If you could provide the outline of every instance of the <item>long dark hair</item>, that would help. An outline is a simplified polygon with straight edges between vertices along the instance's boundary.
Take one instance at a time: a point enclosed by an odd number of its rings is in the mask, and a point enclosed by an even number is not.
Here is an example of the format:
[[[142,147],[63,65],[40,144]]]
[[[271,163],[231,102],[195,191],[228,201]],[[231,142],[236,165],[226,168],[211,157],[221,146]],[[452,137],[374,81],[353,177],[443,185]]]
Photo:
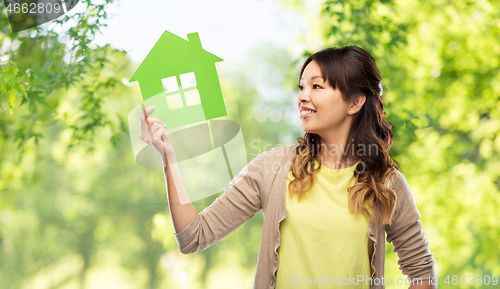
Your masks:
[[[375,204],[379,205],[378,213],[374,216],[376,221],[382,224],[390,224],[396,201],[396,193],[384,183],[394,174],[394,170],[399,168],[399,163],[390,156],[389,152],[393,144],[394,138],[391,125],[385,118],[383,106],[381,77],[374,60],[370,54],[358,46],[349,46],[341,48],[329,48],[318,52],[309,57],[302,66],[299,78],[302,77],[305,67],[314,60],[320,67],[323,78],[335,89],[339,89],[345,102],[349,101],[354,97],[364,94],[366,99],[362,107],[354,116],[353,121],[348,137],[347,149],[352,145],[356,150],[356,158],[360,160],[354,172],[355,184],[348,188],[349,196],[349,208],[356,216],[361,210],[370,220],[372,216],[368,208],[366,202],[373,208]],[[292,193],[298,193],[299,200],[314,184],[314,175],[322,164],[322,160],[318,156],[322,147],[319,135],[305,132],[304,136],[297,139],[299,144],[292,162],[292,172],[294,179],[290,181],[288,189]],[[376,147],[376,154],[366,153],[366,148]],[[364,154],[359,154],[360,148],[365,148]],[[319,164],[319,168],[313,165],[315,159]]]

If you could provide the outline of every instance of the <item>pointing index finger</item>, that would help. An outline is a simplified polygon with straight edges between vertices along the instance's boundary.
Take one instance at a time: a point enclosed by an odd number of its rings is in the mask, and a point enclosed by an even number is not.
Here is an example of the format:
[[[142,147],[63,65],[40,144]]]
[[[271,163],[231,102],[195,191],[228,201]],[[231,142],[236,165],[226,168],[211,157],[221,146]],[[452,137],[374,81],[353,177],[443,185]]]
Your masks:
[[[146,121],[147,125],[150,125],[148,118],[148,116],[152,111],[154,108],[154,106],[150,106],[146,108],[143,112],[140,117],[141,121]]]

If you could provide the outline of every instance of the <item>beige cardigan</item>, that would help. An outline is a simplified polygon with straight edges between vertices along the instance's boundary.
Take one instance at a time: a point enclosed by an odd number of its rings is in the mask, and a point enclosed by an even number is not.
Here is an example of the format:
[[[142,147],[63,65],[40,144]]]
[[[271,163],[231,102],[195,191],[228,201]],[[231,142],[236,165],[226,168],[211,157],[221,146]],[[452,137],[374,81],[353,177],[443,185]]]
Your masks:
[[[184,254],[196,253],[211,246],[232,232],[262,209],[264,218],[261,241],[253,288],[275,288],[276,280],[275,273],[279,264],[277,250],[280,244],[279,223],[289,214],[285,206],[286,179],[291,167],[291,162],[298,144],[293,145],[276,147],[259,155],[246,165],[242,170],[229,184],[229,188],[209,206],[199,213],[189,225],[175,235],[180,251]],[[373,282],[369,289],[384,288],[387,281],[384,277],[385,239],[385,234],[387,231],[387,241],[392,242],[399,258],[398,265],[403,274],[411,279],[416,278],[428,279],[437,277],[434,266],[435,261],[429,249],[429,244],[422,229],[423,225],[420,219],[420,214],[409,186],[404,176],[398,170],[389,181],[389,185],[398,195],[391,226],[376,226],[373,220],[369,223],[367,234],[374,243],[373,254],[371,258],[372,276]],[[374,205],[373,214],[377,212],[378,207]],[[392,280],[393,285],[397,280]]]

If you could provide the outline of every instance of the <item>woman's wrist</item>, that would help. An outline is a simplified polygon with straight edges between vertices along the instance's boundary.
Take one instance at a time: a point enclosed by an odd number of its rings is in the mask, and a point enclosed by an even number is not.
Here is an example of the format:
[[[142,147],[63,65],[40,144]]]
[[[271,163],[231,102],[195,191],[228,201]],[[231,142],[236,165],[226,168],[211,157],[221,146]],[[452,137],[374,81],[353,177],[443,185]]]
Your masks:
[[[175,153],[173,153],[162,157],[163,166],[169,165],[173,164],[177,162],[176,159]]]

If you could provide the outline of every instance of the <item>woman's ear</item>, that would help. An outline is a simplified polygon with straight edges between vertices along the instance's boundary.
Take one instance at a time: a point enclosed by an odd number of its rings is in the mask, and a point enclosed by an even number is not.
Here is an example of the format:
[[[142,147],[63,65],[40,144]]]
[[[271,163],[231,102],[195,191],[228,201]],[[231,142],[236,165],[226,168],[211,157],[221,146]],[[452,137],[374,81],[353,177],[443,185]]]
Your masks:
[[[349,106],[348,114],[352,115],[356,113],[361,109],[364,104],[366,100],[366,98],[365,94],[361,93],[361,94],[352,97],[352,99],[350,103],[350,108]]]

